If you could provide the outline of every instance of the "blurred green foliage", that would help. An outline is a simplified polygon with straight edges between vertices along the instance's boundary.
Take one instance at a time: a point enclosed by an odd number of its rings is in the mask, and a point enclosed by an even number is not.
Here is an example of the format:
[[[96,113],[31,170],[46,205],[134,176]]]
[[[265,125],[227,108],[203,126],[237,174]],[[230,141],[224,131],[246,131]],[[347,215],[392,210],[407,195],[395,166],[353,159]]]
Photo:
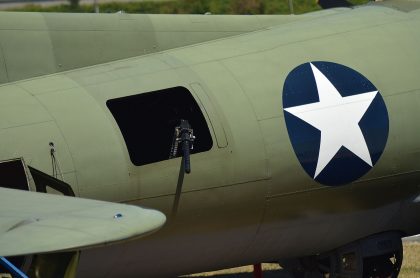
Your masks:
[[[131,2],[113,2],[100,4],[99,9],[101,13],[114,13],[120,11],[128,13],[166,14],[202,14],[206,13],[219,14],[289,14],[290,12],[288,4],[288,0],[175,0],[171,1],[153,1]],[[53,12],[93,12],[93,5],[63,5],[44,7],[37,5],[28,5],[22,8],[15,8],[14,11]],[[314,0],[294,0],[294,14],[300,14],[321,9]],[[354,4],[362,4],[368,2],[368,0],[350,0]]]

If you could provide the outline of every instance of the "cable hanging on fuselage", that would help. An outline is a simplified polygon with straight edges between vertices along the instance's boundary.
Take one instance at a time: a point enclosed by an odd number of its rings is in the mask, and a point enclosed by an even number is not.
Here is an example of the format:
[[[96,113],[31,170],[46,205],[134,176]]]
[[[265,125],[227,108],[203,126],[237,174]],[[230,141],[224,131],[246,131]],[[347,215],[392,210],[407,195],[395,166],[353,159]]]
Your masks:
[[[50,142],[49,144],[50,148],[50,152],[52,167],[52,176],[57,179],[58,179],[58,176],[60,176],[62,181],[65,181],[61,169],[59,161],[55,154],[56,153],[55,146],[53,142]]]

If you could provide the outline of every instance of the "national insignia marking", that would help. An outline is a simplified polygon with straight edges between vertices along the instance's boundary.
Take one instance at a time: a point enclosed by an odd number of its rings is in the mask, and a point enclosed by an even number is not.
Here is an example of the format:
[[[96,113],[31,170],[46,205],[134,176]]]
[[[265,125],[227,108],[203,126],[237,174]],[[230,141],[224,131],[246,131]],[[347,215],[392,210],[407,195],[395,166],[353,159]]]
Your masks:
[[[294,150],[300,163],[309,176],[320,183],[327,185],[340,185],[352,182],[364,175],[374,166],[383,152],[387,140],[389,128],[388,113],[383,99],[377,88],[365,77],[356,71],[343,65],[329,62],[313,62],[300,65],[290,72],[285,81],[283,92],[283,106],[286,124],[291,142]]]

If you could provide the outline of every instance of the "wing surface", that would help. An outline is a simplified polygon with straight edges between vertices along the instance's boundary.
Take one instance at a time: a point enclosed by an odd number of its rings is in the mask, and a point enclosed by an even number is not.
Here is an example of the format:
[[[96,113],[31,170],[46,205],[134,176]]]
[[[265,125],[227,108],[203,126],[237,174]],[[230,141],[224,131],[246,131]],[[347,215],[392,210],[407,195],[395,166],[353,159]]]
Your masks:
[[[47,194],[0,188],[0,256],[10,256],[68,250],[73,250],[127,240],[131,238],[143,236],[159,229],[166,220],[165,216],[159,211],[128,205],[93,200]]]

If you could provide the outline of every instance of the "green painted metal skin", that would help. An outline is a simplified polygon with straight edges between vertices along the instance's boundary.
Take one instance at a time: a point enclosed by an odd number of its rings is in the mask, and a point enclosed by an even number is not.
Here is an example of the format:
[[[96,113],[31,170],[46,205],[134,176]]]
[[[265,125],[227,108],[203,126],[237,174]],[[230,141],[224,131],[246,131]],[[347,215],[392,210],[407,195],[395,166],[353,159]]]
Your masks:
[[[298,257],[328,251],[363,237],[385,231],[400,231],[404,236],[420,233],[419,215],[420,204],[411,201],[420,194],[420,130],[419,125],[420,73],[420,10],[404,12],[384,7],[369,6],[353,9],[340,9],[308,16],[303,20],[233,37],[66,72],[0,85],[0,158],[23,157],[28,164],[47,173],[52,172],[48,143],[54,141],[65,179],[72,187],[77,196],[140,205],[157,209],[169,216],[176,188],[180,158],[137,167],[131,163],[121,132],[105,103],[109,99],[179,86],[189,89],[203,110],[215,143],[210,151],[192,155],[192,174],[186,176],[177,217],[170,218],[162,230],[143,240],[81,252],[79,277],[173,277],[177,275],[291,257]],[[388,109],[390,124],[389,138],[384,153],[373,169],[354,183],[337,187],[322,186],[308,176],[299,163],[290,142],[283,117],[282,92],[285,78],[292,69],[305,62],[320,60],[341,63],[363,73],[380,90]],[[19,73],[10,80],[37,75],[43,72]],[[61,61],[55,49],[51,65]],[[45,23],[46,15],[30,15]],[[67,68],[85,65],[82,60]],[[63,57],[70,63],[76,58]],[[45,72],[58,71],[55,66]],[[108,60],[117,59],[109,53]],[[119,16],[113,15],[114,20],[120,21]],[[5,52],[2,35],[0,41]]]
[[[378,1],[378,3],[374,3],[374,5],[379,5],[392,8],[403,11],[408,12],[418,9],[420,6],[420,2],[417,0],[387,0],[385,1]]]
[[[302,16],[236,16],[168,15],[90,14],[25,13],[7,12],[0,12],[0,83],[14,81],[68,70],[146,54],[221,38],[262,29],[275,25],[297,21],[306,18]]]

